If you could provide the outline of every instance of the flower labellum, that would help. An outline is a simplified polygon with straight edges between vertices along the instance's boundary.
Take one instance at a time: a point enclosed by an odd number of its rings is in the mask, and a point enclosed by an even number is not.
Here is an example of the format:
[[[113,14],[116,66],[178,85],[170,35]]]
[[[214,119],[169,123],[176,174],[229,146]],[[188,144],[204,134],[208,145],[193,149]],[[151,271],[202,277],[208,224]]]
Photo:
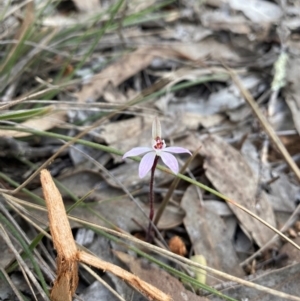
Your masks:
[[[136,147],[130,150],[123,155],[123,159],[128,157],[141,155],[144,154],[144,155],[139,165],[139,177],[142,178],[150,171],[153,165],[156,156],[159,156],[167,167],[169,167],[173,173],[177,174],[179,170],[178,162],[173,154],[182,153],[187,153],[191,155],[190,151],[184,148],[180,147],[166,147],[165,141],[161,137],[161,125],[157,117],[153,120],[152,131],[152,148],[148,147]]]

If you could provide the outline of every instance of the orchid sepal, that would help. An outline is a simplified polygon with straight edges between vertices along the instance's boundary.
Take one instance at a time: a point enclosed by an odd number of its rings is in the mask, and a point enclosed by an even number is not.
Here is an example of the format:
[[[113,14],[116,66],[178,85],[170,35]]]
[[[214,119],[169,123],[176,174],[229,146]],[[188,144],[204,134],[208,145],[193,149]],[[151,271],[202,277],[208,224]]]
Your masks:
[[[139,165],[139,176],[140,178],[144,178],[149,171],[150,171],[153,165],[156,155],[154,152],[149,152],[143,156]]]
[[[188,154],[192,155],[192,154],[189,150],[182,147],[177,147],[173,146],[175,147],[165,147],[164,150],[165,152],[174,153],[188,153]]]
[[[137,147],[133,148],[125,153],[122,158],[124,159],[128,157],[136,156],[144,154],[150,151],[152,151],[152,148],[148,147]]]

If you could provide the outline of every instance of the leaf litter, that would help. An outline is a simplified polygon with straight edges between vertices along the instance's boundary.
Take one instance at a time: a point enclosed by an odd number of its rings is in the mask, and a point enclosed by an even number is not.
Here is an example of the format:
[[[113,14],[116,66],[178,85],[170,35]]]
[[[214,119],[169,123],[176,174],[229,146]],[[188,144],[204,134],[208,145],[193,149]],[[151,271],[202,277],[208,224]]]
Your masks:
[[[285,233],[299,245],[299,230],[296,225],[297,217],[290,220],[297,209],[299,198],[299,182],[282,156],[281,151],[264,130],[248,105],[239,85],[231,79],[228,67],[238,75],[242,86],[250,92],[294,161],[299,165],[299,118],[298,67],[299,63],[298,2],[254,0],[246,2],[231,0],[223,1],[209,0],[201,4],[191,1],[161,6],[159,1],[127,3],[122,6],[112,25],[75,74],[79,81],[68,85],[52,86],[55,76],[63,70],[55,62],[63,60],[59,53],[74,52],[68,63],[73,68],[84,55],[85,49],[91,42],[90,29],[108,21],[107,6],[77,0],[73,2],[79,11],[71,14],[62,14],[59,7],[49,7],[55,14],[40,20],[44,27],[55,27],[57,32],[49,35],[31,37],[38,49],[23,49],[27,54],[15,60],[16,46],[8,47],[1,43],[0,79],[4,79],[0,95],[6,112],[33,108],[30,95],[46,87],[56,92],[38,100],[56,101],[52,115],[38,117],[16,124],[8,120],[2,124],[0,135],[6,139],[0,152],[1,173],[8,170],[13,180],[25,179],[30,172],[18,173],[26,167],[35,170],[53,153],[61,142],[57,139],[38,139],[30,133],[18,132],[13,126],[25,129],[58,132],[72,137],[84,127],[92,125],[94,120],[99,121],[84,139],[109,146],[123,152],[140,145],[149,146],[151,139],[151,124],[155,116],[159,115],[163,126],[163,137],[169,145],[177,145],[195,151],[201,146],[187,174],[254,213],[272,226],[280,229],[285,225]],[[157,236],[155,242],[163,247],[173,237],[179,237],[187,251],[185,257],[203,256],[207,266],[242,278],[246,275],[256,283],[298,297],[299,249],[278,239],[269,244],[275,233],[229,201],[225,202],[217,195],[181,181],[173,193],[158,225],[161,237]],[[96,225],[118,228],[131,234],[142,233],[147,225],[149,177],[141,180],[138,176],[138,162],[128,160],[124,162],[119,155],[90,152],[87,146],[82,149],[92,160],[77,154],[74,148],[60,154],[48,168],[57,176],[66,207],[76,200],[89,194],[82,205],[72,210],[71,214]],[[172,296],[174,300],[220,300],[214,295],[201,296],[189,285],[180,283],[178,279],[140,259],[135,258],[127,248],[109,240],[98,240],[101,235],[97,234],[88,239],[90,249],[112,250],[108,255],[96,254],[101,258],[119,265],[125,264],[132,272]],[[291,297],[276,296],[234,283],[227,283],[207,273],[205,281],[235,299],[287,300]],[[13,22],[18,29],[17,20],[11,12],[15,10],[21,15],[33,9],[32,3],[24,9],[13,0],[0,25],[1,37],[9,40],[26,30],[26,21],[16,32],[5,30],[7,22]],[[92,23],[76,49],[71,31],[63,31],[63,26],[74,27],[74,14],[81,20],[76,30],[83,33],[82,24],[96,12],[105,12],[102,20]],[[155,170],[155,210],[167,192],[174,176],[161,170]],[[121,295],[138,300],[143,297],[125,286],[113,276],[103,277]],[[275,64],[282,52],[288,55],[287,63],[280,71]],[[31,182],[25,187],[37,195],[41,195],[37,180]],[[166,81],[158,95],[146,99],[161,81]],[[12,189],[14,183],[1,175],[2,187]],[[126,105],[137,97],[139,101],[133,110],[127,110]],[[32,202],[32,197],[25,196],[24,191],[18,193],[17,198]],[[107,112],[99,107],[98,103],[108,105],[110,116],[105,119]],[[87,300],[93,300],[86,290],[78,291]],[[282,83],[274,89],[274,80],[282,77]],[[94,164],[93,159],[110,172],[106,173]],[[73,230],[83,227],[80,223],[71,222]],[[242,262],[256,252],[257,256],[248,263]],[[65,41],[56,35],[60,30],[67,37]],[[84,287],[90,289],[94,282],[90,279]],[[6,76],[1,71],[9,66],[11,70]],[[101,298],[112,298],[110,293],[104,293]],[[127,194],[127,188],[132,193],[135,203]],[[57,51],[57,57],[44,49]],[[50,20],[58,16],[61,23]],[[287,32],[284,39],[278,31]],[[156,14],[150,9],[156,4]],[[45,64],[45,68],[39,68],[37,64]],[[12,101],[22,99],[13,106]],[[45,52],[48,58],[40,59]],[[98,291],[106,290],[104,284]],[[39,212],[36,217],[44,216]]]

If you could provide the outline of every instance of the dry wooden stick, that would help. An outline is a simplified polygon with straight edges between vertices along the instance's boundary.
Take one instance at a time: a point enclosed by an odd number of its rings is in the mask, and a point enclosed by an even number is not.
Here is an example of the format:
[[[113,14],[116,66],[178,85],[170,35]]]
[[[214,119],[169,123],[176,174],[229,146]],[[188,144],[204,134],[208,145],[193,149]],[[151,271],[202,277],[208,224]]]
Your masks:
[[[172,301],[171,297],[159,290],[155,287],[145,282],[138,277],[115,265],[101,260],[97,257],[77,249],[72,233],[61,195],[54,183],[49,171],[45,170],[41,170],[41,179],[42,187],[48,211],[49,223],[50,230],[55,248],[57,251],[57,276],[51,294],[51,301],[71,301],[78,284],[78,262],[81,261],[87,264],[103,270],[108,271],[121,278],[138,291],[151,300],[160,301]]]
[[[48,212],[50,230],[53,240],[54,246],[57,251],[57,277],[54,283],[51,293],[51,301],[71,301],[77,287],[78,282],[77,248],[74,241],[69,222],[66,214],[65,209],[61,195],[54,183],[49,171],[45,170],[41,170],[41,182],[44,196]]]
[[[113,264],[104,261],[100,259],[93,255],[87,253],[83,251],[79,251],[78,256],[79,260],[87,264],[103,270],[110,272],[119,277],[131,285],[135,287],[135,289],[145,296],[150,300],[160,300],[171,301],[171,296],[167,295],[155,287],[145,282],[138,277],[119,267]]]

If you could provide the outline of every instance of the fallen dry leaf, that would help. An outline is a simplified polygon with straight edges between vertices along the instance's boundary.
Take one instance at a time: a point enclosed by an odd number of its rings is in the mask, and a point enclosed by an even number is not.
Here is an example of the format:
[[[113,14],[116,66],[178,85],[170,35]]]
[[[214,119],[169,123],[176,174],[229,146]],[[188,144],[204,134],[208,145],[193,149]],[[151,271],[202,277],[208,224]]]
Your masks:
[[[133,52],[126,55],[116,62],[106,68],[102,71],[91,78],[89,83],[83,86],[82,90],[77,93],[78,101],[81,102],[94,102],[102,95],[109,85],[116,87],[129,78],[148,67],[155,57],[174,59],[183,59],[191,61],[199,61],[204,60],[209,57],[218,61],[227,62],[240,62],[241,60],[239,54],[233,49],[227,45],[219,42],[214,38],[208,38],[203,41],[191,44],[181,43],[168,44],[168,46],[150,46],[140,48]]]
[[[215,126],[216,126],[222,122],[226,118],[225,116],[220,114],[202,115],[198,113],[188,112],[183,112],[181,116],[180,117],[182,121],[183,124],[190,130],[196,130],[201,126],[205,128],[209,128]]]
[[[298,195],[300,191],[298,186],[292,183],[286,174],[279,174],[280,177],[274,182],[269,185],[269,191],[268,198],[269,196],[271,202],[274,209],[274,211],[278,211],[290,213],[294,212],[296,205],[297,195]]]
[[[75,4],[78,10],[84,12],[94,12],[98,10],[101,6],[99,0],[88,0],[90,1],[82,0],[72,0]]]
[[[289,265],[300,262],[300,252],[290,244],[288,243],[287,243],[283,245],[283,246],[278,253],[287,258],[286,259],[284,263],[284,266]],[[299,236],[292,240],[296,243],[299,245],[300,245],[300,238]]]
[[[204,26],[213,30],[218,30],[216,31],[222,30],[231,31],[232,33],[239,34],[250,34],[252,30],[251,29],[250,23],[244,16],[236,15],[229,15],[227,11],[223,10],[214,11],[216,10],[212,11],[206,11],[201,14],[201,19],[202,23]]]
[[[208,99],[207,107],[205,111],[208,115],[220,113],[230,111],[238,108],[245,104],[245,101],[239,90],[237,86],[232,84],[225,88],[220,90],[216,92],[211,93]],[[245,88],[247,88],[253,95],[255,97],[261,93],[261,89],[258,87],[263,87],[261,78],[255,76],[249,75],[251,76],[244,76],[240,78]]]
[[[240,11],[249,18],[252,22],[260,24],[267,23],[274,23],[278,21],[282,15],[282,9],[277,5],[268,1],[262,0],[250,0],[246,1],[232,0],[227,0],[232,9]]]
[[[186,212],[184,220],[184,224],[193,246],[194,251],[196,255],[203,255],[207,261],[207,265],[224,272],[237,276],[242,277],[244,274],[240,266],[234,249],[232,243],[232,237],[229,237],[224,222],[218,215],[204,207],[201,207],[200,201],[195,186],[190,186],[186,191],[181,202],[181,206]],[[207,280],[209,285],[217,284],[220,281],[216,279],[208,276]]]
[[[89,83],[83,86],[82,90],[77,93],[78,101],[81,102],[94,102],[102,95],[106,88],[110,85],[116,87],[127,79],[144,69],[151,63],[154,57],[159,56],[163,56],[167,55],[170,50],[163,48],[148,47],[140,48],[133,52],[124,56],[120,60],[109,66],[101,72],[92,77]]]
[[[259,199],[257,199],[257,178],[254,174],[246,161],[241,154],[230,145],[220,138],[216,136],[206,136],[202,141],[202,147],[199,152],[205,157],[204,167],[206,175],[216,189],[227,197],[248,209],[273,226],[275,226],[275,219],[273,210],[264,192],[259,195]],[[261,247],[272,238],[273,234],[271,230],[249,215],[232,204],[228,204],[239,220],[243,228],[255,241]]]
[[[67,117],[65,112],[57,110],[53,110],[51,113],[44,116],[29,119],[24,122],[18,124],[19,129],[20,128],[24,128],[42,131],[46,131],[62,124],[66,121]],[[25,132],[21,132],[17,130],[0,130],[0,136],[5,137],[12,137],[17,138],[30,136],[33,134]]]
[[[209,37],[197,43],[188,44],[184,43],[177,43],[174,45],[170,45],[174,51],[178,52],[184,58],[188,59],[192,61],[198,61],[205,60],[208,58],[213,59],[211,60],[221,61],[227,64],[227,62],[232,62],[236,63],[242,61],[237,51],[231,47],[227,44],[219,42],[215,37]]]
[[[129,268],[131,272],[138,276],[145,281],[164,291],[166,294],[170,295],[173,301],[208,301],[209,299],[202,297],[196,295],[184,288],[183,284],[177,279],[168,274],[167,272],[152,265],[151,265],[143,260],[135,258],[127,254],[120,252],[116,251],[114,252],[118,257],[118,258],[126,264]]]
[[[271,270],[264,274],[255,278],[252,282],[263,286],[269,288],[273,288],[278,291],[278,295],[271,295],[256,289],[241,285],[237,285],[233,286],[230,284],[228,288],[222,290],[222,293],[238,300],[241,300],[241,296],[247,296],[248,300],[278,301],[295,300],[299,300],[299,297],[295,297],[300,295],[300,287],[298,281],[300,274],[300,264],[298,263],[281,269]],[[211,301],[222,301],[224,300],[212,295],[210,298]],[[294,295],[294,298],[290,298],[287,296],[280,296],[281,291],[290,295],[288,296]]]
[[[151,146],[151,130],[153,119],[150,115],[150,117],[136,117],[128,119],[115,122],[111,122],[103,125],[98,128],[99,133],[97,136],[105,141],[109,145],[115,148],[125,151],[137,146]]]

